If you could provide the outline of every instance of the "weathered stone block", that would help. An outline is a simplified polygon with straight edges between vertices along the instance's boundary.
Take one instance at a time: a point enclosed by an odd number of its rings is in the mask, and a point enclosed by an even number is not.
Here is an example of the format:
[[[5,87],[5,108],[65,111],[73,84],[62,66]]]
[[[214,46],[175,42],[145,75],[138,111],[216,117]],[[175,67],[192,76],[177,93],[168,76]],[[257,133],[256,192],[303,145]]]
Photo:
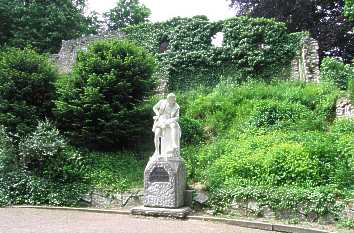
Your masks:
[[[143,207],[136,207],[131,209],[131,214],[135,215],[154,216],[161,217],[180,218],[186,218],[188,214],[190,214],[192,211],[190,207],[184,207],[172,209],[168,208],[161,208]]]
[[[184,205],[184,192],[186,188],[186,174],[185,165],[183,159],[179,157],[161,157],[153,156],[150,160],[145,169],[144,176],[144,206],[149,207],[176,208],[178,208]]]

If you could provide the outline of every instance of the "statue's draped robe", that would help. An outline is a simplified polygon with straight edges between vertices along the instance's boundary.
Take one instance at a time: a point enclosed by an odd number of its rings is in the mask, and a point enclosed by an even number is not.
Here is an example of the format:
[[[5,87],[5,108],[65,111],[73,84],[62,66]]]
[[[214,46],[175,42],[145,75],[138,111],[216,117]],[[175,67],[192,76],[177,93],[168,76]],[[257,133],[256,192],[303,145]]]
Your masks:
[[[160,100],[154,107],[154,111],[159,113],[159,117],[154,123],[152,131],[155,132],[156,128],[162,128],[161,143],[161,155],[166,156],[179,156],[180,140],[181,134],[181,130],[179,124],[178,125],[179,111],[180,107],[176,102],[172,107],[168,105],[167,100]],[[173,139],[177,140],[176,141],[177,150],[173,151]],[[175,127],[175,134],[177,135],[172,135],[172,131],[171,127]],[[170,123],[172,124],[167,124],[165,128],[162,126],[166,123]]]

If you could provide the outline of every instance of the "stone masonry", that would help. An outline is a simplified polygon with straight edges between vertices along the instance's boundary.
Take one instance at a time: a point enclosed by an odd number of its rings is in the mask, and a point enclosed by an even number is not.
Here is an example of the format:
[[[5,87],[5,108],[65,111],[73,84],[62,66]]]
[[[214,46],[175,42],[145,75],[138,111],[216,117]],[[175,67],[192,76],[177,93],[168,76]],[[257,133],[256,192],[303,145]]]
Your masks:
[[[336,117],[341,118],[350,118],[354,119],[354,107],[353,103],[351,103],[350,99],[346,97],[342,97],[337,100],[336,107]]]
[[[292,62],[291,77],[292,80],[301,80],[307,82],[312,82],[319,83],[320,81],[319,59],[319,55],[318,50],[319,49],[318,42],[312,38],[308,37],[304,39],[302,48],[298,52],[298,53]]]
[[[107,39],[122,38],[124,37],[124,33],[120,32],[108,32],[110,33],[106,33],[98,35],[91,35],[83,37],[76,39],[66,41],[62,41],[62,47],[59,53],[60,54],[53,55],[52,59],[53,59],[56,64],[58,68],[60,73],[66,74],[70,73],[75,62],[76,61],[77,53],[80,50],[84,50],[87,48],[88,44],[94,41]]]

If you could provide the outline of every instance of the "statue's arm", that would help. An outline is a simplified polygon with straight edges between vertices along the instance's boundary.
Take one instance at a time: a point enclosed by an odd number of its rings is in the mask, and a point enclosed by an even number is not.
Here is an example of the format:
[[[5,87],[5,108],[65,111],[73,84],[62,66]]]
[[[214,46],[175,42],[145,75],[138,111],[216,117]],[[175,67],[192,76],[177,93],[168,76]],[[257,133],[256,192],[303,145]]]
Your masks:
[[[159,112],[161,101],[158,102],[158,103],[154,105],[153,110],[156,116],[159,116]]]
[[[169,120],[170,123],[174,123],[178,122],[179,118],[179,109],[178,107],[173,117],[172,116]]]

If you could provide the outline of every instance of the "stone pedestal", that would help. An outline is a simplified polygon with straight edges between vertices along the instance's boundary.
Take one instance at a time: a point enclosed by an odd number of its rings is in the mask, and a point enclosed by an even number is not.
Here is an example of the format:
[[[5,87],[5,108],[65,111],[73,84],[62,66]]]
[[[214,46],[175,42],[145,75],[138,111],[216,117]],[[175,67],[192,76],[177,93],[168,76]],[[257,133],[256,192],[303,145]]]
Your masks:
[[[186,187],[186,174],[185,165],[183,159],[179,156],[174,157],[158,156],[152,156],[150,160],[145,169],[144,176],[144,206],[147,207],[172,208],[178,208],[184,206],[184,194]]]

